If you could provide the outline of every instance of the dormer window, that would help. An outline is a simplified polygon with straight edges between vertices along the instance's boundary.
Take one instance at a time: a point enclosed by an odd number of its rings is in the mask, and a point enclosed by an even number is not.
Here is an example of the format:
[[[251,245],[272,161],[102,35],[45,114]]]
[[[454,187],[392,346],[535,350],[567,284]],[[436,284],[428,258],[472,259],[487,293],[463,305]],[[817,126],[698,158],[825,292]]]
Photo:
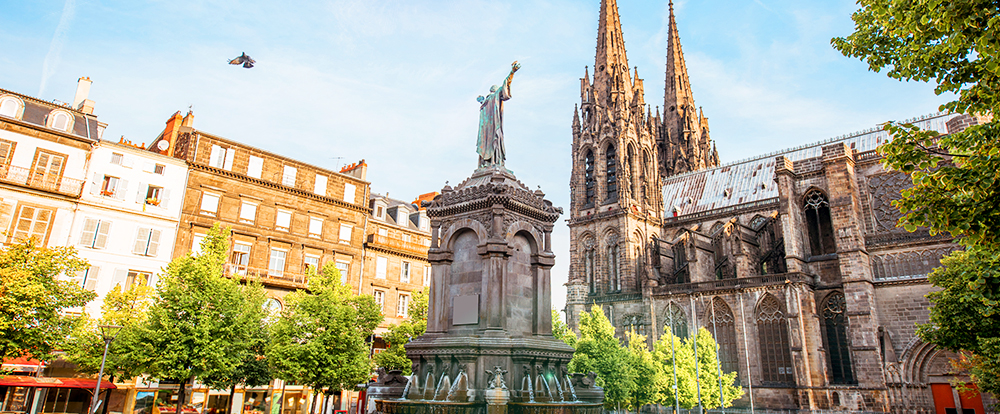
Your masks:
[[[21,119],[24,106],[21,100],[12,96],[0,97],[0,116],[4,116],[16,119]]]
[[[380,220],[384,220],[385,216],[385,211],[384,206],[378,205],[376,205],[375,210],[375,217]]]
[[[55,110],[49,114],[47,119],[48,123],[48,127],[65,132],[70,132],[73,122],[72,116],[68,112],[60,110]]]
[[[407,211],[403,208],[398,208],[396,216],[396,224],[404,227],[408,227],[408,215]]]

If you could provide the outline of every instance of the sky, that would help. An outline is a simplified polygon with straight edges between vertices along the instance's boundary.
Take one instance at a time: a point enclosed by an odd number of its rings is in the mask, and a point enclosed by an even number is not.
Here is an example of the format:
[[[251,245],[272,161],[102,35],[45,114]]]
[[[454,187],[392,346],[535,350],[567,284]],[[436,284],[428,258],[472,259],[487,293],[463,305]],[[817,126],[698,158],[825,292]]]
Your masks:
[[[515,59],[522,64],[512,84],[512,99],[505,104],[506,166],[532,189],[539,186],[554,203],[568,210],[572,116],[585,66],[593,66],[600,0],[535,0],[513,1],[463,0],[188,1],[6,0],[0,20],[0,87],[47,100],[72,101],[78,77],[89,76],[94,82],[90,94],[100,120],[108,124],[104,139],[149,143],[159,134],[171,113],[193,109],[195,128],[333,170],[365,158],[372,191],[405,200],[461,182],[475,170],[478,108],[475,98],[503,80]],[[901,120],[935,112],[948,98],[934,95],[932,84],[898,81],[868,70],[866,63],[845,57],[830,46],[830,38],[852,33],[854,2],[843,0],[678,0],[674,7],[696,104],[704,109],[723,164],[868,128],[889,120]],[[661,0],[619,0],[619,10],[629,62],[645,81],[645,101],[662,107],[669,4]],[[563,216],[554,230],[553,306],[563,308],[568,268],[569,234]],[[244,51],[258,62],[252,70],[226,64]]]

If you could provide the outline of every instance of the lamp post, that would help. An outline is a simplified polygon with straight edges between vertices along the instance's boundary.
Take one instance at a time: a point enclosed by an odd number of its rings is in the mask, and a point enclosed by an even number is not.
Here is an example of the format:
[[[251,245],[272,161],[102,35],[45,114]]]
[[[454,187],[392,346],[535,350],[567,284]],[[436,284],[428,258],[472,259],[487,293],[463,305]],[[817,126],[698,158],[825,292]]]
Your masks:
[[[122,327],[115,325],[100,325],[99,327],[102,339],[105,343],[104,352],[102,358],[101,365],[93,396],[89,413],[91,414],[95,414],[98,406],[100,387],[103,375],[107,355],[110,344],[115,338]]]

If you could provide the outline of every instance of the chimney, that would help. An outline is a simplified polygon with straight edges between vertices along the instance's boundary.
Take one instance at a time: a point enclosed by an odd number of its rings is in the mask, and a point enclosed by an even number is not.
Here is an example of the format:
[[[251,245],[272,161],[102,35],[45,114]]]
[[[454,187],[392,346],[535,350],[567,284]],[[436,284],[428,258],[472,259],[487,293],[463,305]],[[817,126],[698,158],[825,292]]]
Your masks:
[[[94,106],[94,102],[88,99],[89,94],[92,83],[91,79],[88,77],[82,77],[78,79],[78,86],[72,103],[72,107],[82,112],[89,114],[93,114]]]
[[[172,156],[175,142],[179,134],[179,130],[183,121],[180,111],[176,111],[166,122],[165,128],[161,135],[150,144],[149,151],[156,152],[165,155]],[[161,142],[165,142],[165,144],[161,144]]]
[[[181,126],[188,127],[193,127],[193,117],[194,119],[193,111],[189,110],[182,120]]]

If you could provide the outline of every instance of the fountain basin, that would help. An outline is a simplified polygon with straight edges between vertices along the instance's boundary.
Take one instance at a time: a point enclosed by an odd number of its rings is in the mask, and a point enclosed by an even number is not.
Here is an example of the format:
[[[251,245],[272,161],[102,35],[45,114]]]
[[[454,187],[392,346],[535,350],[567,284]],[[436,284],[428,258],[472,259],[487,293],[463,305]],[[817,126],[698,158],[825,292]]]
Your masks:
[[[510,402],[507,404],[508,410],[508,414],[601,414],[603,411],[603,404],[599,403],[577,402],[551,402],[547,403],[533,402]]]
[[[486,404],[483,402],[459,402],[424,400],[376,400],[376,412],[383,414],[486,414]]]

